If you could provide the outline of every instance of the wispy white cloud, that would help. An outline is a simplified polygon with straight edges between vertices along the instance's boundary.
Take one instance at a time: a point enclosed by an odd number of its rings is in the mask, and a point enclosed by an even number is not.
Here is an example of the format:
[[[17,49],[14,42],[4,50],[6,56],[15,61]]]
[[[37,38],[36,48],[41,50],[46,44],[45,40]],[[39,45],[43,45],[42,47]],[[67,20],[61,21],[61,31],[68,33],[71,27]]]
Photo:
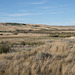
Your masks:
[[[18,12],[29,12],[31,10],[20,9],[22,10],[18,10]]]
[[[24,16],[33,15],[29,13],[17,13],[15,14],[8,14],[8,16],[16,16],[16,17],[20,16]]]
[[[48,12],[48,14],[55,14],[64,13],[61,11],[56,11],[52,12]]]
[[[34,3],[30,3],[33,4],[44,4],[46,2],[32,2]]]
[[[39,5],[44,4],[49,0],[42,0],[44,1],[37,2],[33,2],[30,4],[34,4],[37,5],[35,4]]]
[[[0,22],[29,22],[33,20],[30,18],[18,18],[12,17],[14,18],[8,17],[0,17]]]
[[[51,8],[55,8],[57,7],[49,6],[43,6],[39,8],[47,9]]]
[[[25,16],[36,15],[41,15],[43,13],[18,13],[14,14],[8,14],[8,16],[16,17]]]
[[[59,11],[58,11],[55,11],[51,12],[44,12],[40,13],[42,12],[38,13],[16,13],[10,14],[6,13],[0,14],[0,17],[15,17],[15,18],[19,17],[28,16],[33,16],[42,15],[49,14],[47,15],[53,14],[64,13]]]
[[[33,13],[25,12],[13,13],[1,13],[0,11],[0,17],[19,17],[26,16],[30,16],[34,15],[33,16],[37,15],[41,15],[44,14],[40,12],[38,13]]]
[[[12,14],[4,13],[0,13],[0,17],[18,17],[25,16],[38,15],[42,15],[44,13],[16,13]]]
[[[52,11],[54,12],[49,12],[37,13],[19,13],[11,14],[7,14],[7,16],[12,17],[17,17],[28,16],[32,16],[33,15],[34,16],[47,14],[55,14],[64,13],[60,11],[56,12],[58,11]]]

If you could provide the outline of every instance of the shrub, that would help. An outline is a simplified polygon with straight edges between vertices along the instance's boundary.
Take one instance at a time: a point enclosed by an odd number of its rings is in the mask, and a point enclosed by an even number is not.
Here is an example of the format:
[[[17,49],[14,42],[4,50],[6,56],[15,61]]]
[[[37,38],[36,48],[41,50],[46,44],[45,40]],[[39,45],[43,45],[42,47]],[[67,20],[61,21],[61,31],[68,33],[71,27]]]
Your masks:
[[[35,42],[29,41],[31,42],[26,42],[27,45],[32,45],[30,46],[39,45],[43,45],[45,43],[43,42]]]
[[[4,35],[2,34],[0,34],[0,35]]]
[[[73,33],[67,33],[63,32],[61,33],[57,32],[59,33],[56,32],[54,33],[50,33],[50,37],[70,37],[75,36],[75,34]]]
[[[0,53],[6,53],[10,51],[10,45],[6,42],[1,42],[0,45]]]
[[[29,45],[34,46],[35,45],[39,45],[39,46],[44,44],[44,42],[36,42],[28,41],[30,42],[21,41],[20,45]]]
[[[25,45],[26,44],[23,40],[20,44],[21,45]]]
[[[50,53],[46,53],[42,52],[43,53],[38,53],[36,56],[35,60],[43,60],[49,58],[53,57],[52,56]]]
[[[14,32],[13,35],[18,35],[18,32]]]

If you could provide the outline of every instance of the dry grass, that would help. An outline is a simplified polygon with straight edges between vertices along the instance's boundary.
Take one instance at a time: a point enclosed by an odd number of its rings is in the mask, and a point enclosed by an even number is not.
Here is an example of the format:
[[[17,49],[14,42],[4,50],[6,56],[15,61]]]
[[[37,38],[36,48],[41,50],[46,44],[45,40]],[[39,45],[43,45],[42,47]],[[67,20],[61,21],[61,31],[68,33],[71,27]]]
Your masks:
[[[1,54],[0,55],[0,75],[75,75],[75,37],[64,38],[56,37],[52,37],[48,36],[51,34],[44,34],[40,33],[42,34],[26,33],[19,33],[16,35],[15,35],[11,32],[0,32],[0,34],[4,34],[2,35],[0,35],[0,42],[3,41],[8,41],[15,44],[15,45],[12,46],[12,49],[13,47],[15,51],[14,51],[10,53],[4,54],[5,53]],[[74,28],[75,26],[61,26],[63,27],[59,26],[51,26],[31,24],[21,25],[15,26],[17,25],[11,26],[13,25],[6,25],[3,23],[1,23],[0,26],[0,31],[15,31],[17,29],[22,30],[27,29],[27,30],[31,29],[33,30],[37,30],[44,29],[42,30],[50,29],[48,30],[53,29],[51,30],[55,29],[61,31],[63,29],[67,29],[65,30],[72,29],[74,30],[75,28]],[[40,43],[44,42],[44,44],[38,45],[35,43],[33,42],[42,42]],[[23,43],[20,42],[24,42],[25,44],[23,45],[19,45]],[[65,32],[69,32],[67,31],[62,31]],[[56,32],[58,31],[54,31],[52,32]],[[35,44],[37,45],[34,45]]]
[[[15,53],[3,54],[0,55],[0,75],[15,75],[13,74],[18,75],[74,75],[75,73],[74,69],[75,71],[75,46],[74,42],[75,44],[75,39],[68,39],[66,40],[62,39],[64,40],[59,40],[55,41],[55,40],[51,42],[47,43],[46,44],[41,46],[29,51],[19,52]]]
[[[75,30],[75,26],[53,26],[49,25],[37,24],[30,24],[22,25],[24,24],[16,25],[11,25],[15,23],[11,23],[6,25],[6,23],[0,23],[0,31],[15,31],[17,29],[22,30],[26,29],[24,30],[30,30],[28,29],[34,30],[47,29],[52,30],[56,30],[56,29],[61,31],[61,30],[65,31],[63,30],[71,31],[75,31],[74,28]]]

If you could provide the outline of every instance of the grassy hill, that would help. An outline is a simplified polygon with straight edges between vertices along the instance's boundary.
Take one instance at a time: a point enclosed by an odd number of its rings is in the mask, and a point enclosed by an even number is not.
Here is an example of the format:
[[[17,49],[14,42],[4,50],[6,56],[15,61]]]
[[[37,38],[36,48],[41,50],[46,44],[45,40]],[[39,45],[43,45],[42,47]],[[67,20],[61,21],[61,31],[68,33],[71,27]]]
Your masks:
[[[54,26],[50,25],[36,24],[30,24],[12,23],[0,23],[0,75],[74,75],[75,73],[75,26]]]

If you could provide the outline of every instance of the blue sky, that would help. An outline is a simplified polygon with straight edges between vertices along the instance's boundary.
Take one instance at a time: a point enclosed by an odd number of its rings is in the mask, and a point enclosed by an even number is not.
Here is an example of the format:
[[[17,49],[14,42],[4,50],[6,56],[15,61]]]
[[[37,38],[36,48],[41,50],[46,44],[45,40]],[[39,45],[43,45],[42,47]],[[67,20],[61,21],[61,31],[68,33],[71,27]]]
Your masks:
[[[40,24],[55,25],[75,25],[75,0],[0,0],[0,22],[10,22],[25,23]]]

